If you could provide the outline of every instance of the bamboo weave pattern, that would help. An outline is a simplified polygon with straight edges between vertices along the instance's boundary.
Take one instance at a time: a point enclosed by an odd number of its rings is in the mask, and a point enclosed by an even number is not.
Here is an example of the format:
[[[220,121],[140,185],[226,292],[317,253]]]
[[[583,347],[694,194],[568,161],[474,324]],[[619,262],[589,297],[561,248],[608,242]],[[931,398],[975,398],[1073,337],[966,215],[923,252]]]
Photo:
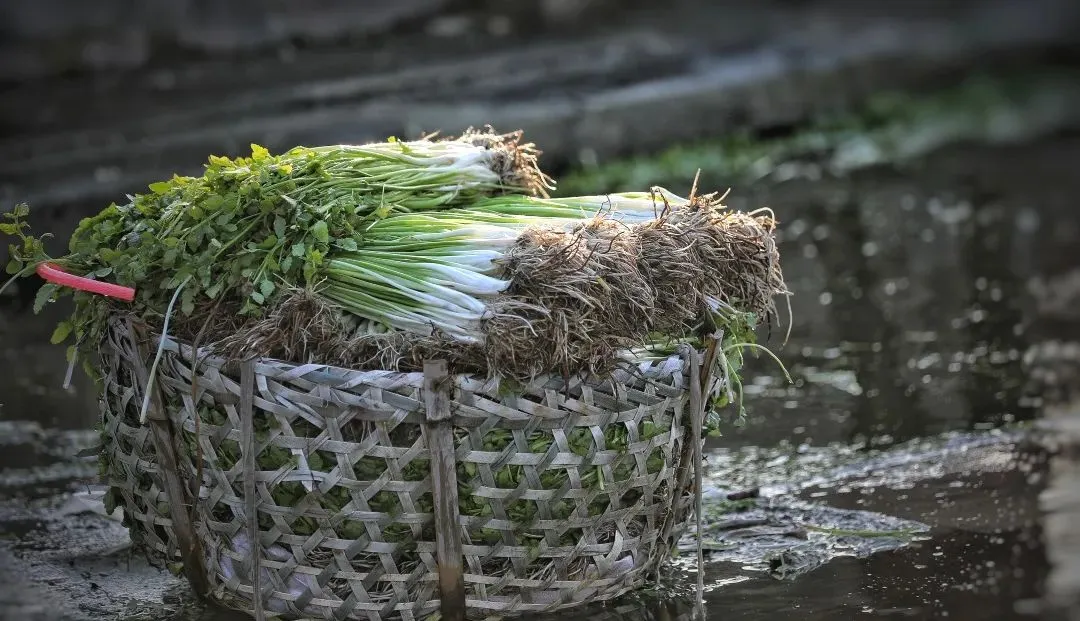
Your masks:
[[[251,612],[253,595],[252,547],[258,554],[263,606],[288,618],[302,616],[332,619],[418,619],[439,609],[430,477],[424,433],[423,374],[354,370],[262,360],[256,362],[251,412],[243,412],[239,370],[215,358],[202,359],[194,372],[191,347],[168,341],[155,382],[172,428],[181,477],[190,499],[168,498],[149,431],[137,422],[144,392],[133,369],[138,361],[147,366],[157,341],[139,344],[127,325],[115,320],[102,350],[103,469],[114,499],[124,509],[133,540],[158,559],[176,561],[180,553],[170,514],[189,506],[214,598],[227,606]],[[604,382],[549,377],[521,386],[457,375],[451,392],[468,610],[475,616],[546,611],[619,595],[639,586],[661,565],[689,510],[689,490],[673,490],[688,431],[688,359],[676,356],[641,364]],[[255,472],[244,470],[243,417],[252,417]],[[254,506],[260,532],[253,543],[244,524]],[[245,477],[254,477],[255,498],[244,498]]]

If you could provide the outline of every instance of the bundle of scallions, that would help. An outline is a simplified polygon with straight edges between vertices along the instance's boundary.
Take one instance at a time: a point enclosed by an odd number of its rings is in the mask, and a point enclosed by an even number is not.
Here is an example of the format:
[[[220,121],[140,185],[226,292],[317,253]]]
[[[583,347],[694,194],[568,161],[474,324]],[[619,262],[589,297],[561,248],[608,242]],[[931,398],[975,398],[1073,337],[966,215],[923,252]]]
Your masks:
[[[654,219],[665,205],[686,206],[687,200],[661,189],[651,192],[635,192],[610,195],[544,199],[522,196],[506,196],[479,200],[465,208],[418,214],[397,214],[373,222],[358,234],[360,241],[355,250],[330,253],[322,272],[326,279],[319,292],[359,318],[361,333],[376,334],[399,330],[425,334],[438,333],[464,342],[477,343],[483,338],[480,323],[492,311],[486,302],[506,290],[510,283],[500,278],[500,260],[528,226],[567,231],[588,218],[599,216],[630,224]]]
[[[221,299],[230,299],[233,311],[244,316],[259,316],[274,303],[283,289],[314,284],[329,253],[360,248],[366,228],[390,215],[432,212],[470,205],[488,196],[546,196],[554,182],[537,167],[537,150],[517,133],[500,135],[490,131],[469,131],[457,138],[295,148],[277,156],[255,144],[249,157],[231,158],[211,156],[201,177],[178,176],[148,186],[151,192],[130,196],[125,204],[114,204],[80,223],[70,239],[68,255],[53,258],[45,252],[44,238],[29,235],[25,204],[4,215],[1,232],[18,236],[20,243],[11,246],[8,272],[18,277],[32,275],[37,264],[47,260],[76,275],[106,280],[137,289],[136,307],[159,322],[173,306],[184,318]],[[72,320],[61,324],[53,341],[63,341],[72,333],[83,343],[101,331],[103,299],[76,293],[77,310]],[[47,284],[38,297],[37,307],[71,291]]]
[[[457,138],[295,148],[277,156],[254,144],[249,158],[210,157],[201,177],[176,176],[84,220],[72,235],[67,256],[48,257],[41,239],[28,235],[23,206],[8,214],[1,231],[19,236],[21,243],[12,247],[9,273],[28,276],[41,261],[49,261],[74,274],[136,288],[134,310],[151,324],[167,329],[170,321],[190,339],[205,326],[236,332],[246,324],[234,320],[226,324],[211,320],[221,305],[230,316],[253,322],[270,314],[299,289],[315,295],[334,308],[353,335],[410,334],[473,345],[485,343],[485,320],[491,318],[510,285],[503,260],[530,231],[572,231],[596,220],[635,228],[655,222],[661,213],[690,206],[691,201],[661,189],[596,196],[549,198],[554,182],[537,167],[537,150],[517,135],[470,131]],[[111,310],[109,300],[77,291],[75,314],[59,325],[52,341],[61,342],[72,336],[92,353],[103,333]],[[37,307],[71,291],[48,284],[39,295]],[[579,281],[561,293],[564,302],[591,284]],[[568,323],[565,304],[558,321]],[[543,277],[558,279],[557,269]]]

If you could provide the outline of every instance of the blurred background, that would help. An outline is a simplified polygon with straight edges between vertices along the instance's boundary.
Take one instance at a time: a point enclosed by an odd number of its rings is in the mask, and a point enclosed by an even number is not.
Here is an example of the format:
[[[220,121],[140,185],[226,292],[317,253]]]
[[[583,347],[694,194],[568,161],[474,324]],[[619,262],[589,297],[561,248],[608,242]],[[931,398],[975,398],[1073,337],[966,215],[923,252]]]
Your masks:
[[[6,0],[0,3],[0,212],[26,201],[35,231],[54,233],[57,254],[79,220],[174,173],[197,175],[208,154],[242,155],[253,141],[277,152],[299,144],[355,143],[491,124],[500,131],[523,129],[566,195],[643,189],[658,184],[685,195],[700,168],[702,189],[725,191],[734,208],[772,207],[781,221],[780,240],[795,313],[790,341],[781,346],[786,324],[761,333],[796,378],[790,386],[766,360],[754,362],[747,377],[749,419],[709,444],[716,485],[787,486],[786,496],[917,520],[932,526],[932,538],[900,551],[839,557],[790,582],[725,563],[709,564],[709,610],[733,619],[809,618],[1068,618],[1080,593],[1080,429],[1080,227],[1078,157],[1080,153],[1080,3],[1069,0],[773,0],[769,1],[495,0],[262,0]],[[27,279],[0,295],[0,595],[0,618],[233,618],[185,609],[182,587],[169,575],[124,563],[117,526],[61,510],[72,492],[94,479],[95,466],[73,456],[95,442],[96,394],[79,375],[66,391],[64,351],[47,343],[63,304],[32,313],[35,285]],[[608,608],[617,617],[684,615],[678,597]],[[893,465],[843,469],[852,460],[869,460]]]

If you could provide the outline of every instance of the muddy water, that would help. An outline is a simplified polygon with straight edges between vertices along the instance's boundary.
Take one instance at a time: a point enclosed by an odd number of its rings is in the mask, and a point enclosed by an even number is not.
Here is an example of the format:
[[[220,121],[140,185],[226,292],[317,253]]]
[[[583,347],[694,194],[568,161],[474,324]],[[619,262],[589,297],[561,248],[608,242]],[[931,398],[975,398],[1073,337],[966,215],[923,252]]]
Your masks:
[[[743,517],[768,510],[791,521],[802,505],[879,514],[914,521],[928,529],[906,545],[874,552],[865,541],[841,540],[826,559],[795,554],[819,538],[807,530],[765,533],[786,547],[788,560],[810,558],[811,568],[787,580],[772,567],[723,552],[732,548],[717,544],[707,563],[706,600],[713,618],[750,619],[961,618],[1034,619],[1050,567],[1044,544],[1038,498],[1046,483],[1047,449],[1023,428],[1041,415],[1038,395],[1028,394],[1022,358],[1027,348],[1064,328],[1040,315],[1033,293],[1040,282],[1066,274],[1080,263],[1080,217],[1072,201],[1080,186],[1072,164],[1080,155],[1079,136],[1055,135],[1006,146],[981,144],[947,147],[904,167],[879,165],[831,178],[809,163],[800,172],[734,189],[730,203],[737,207],[771,206],[783,221],[781,235],[795,318],[789,343],[780,348],[784,328],[773,329],[770,341],[796,380],[787,386],[769,361],[754,361],[746,377],[749,418],[709,444],[709,483],[725,490],[759,490],[762,497]],[[199,614],[202,619],[241,618],[218,612],[191,613],[178,603],[177,582],[109,550],[123,540],[121,528],[94,515],[51,520],[65,501],[55,496],[93,475],[93,466],[69,458],[91,442],[97,407],[83,383],[63,392],[63,353],[44,345],[55,317],[31,315],[20,297],[3,300],[0,432],[0,531],[1,564],[22,586],[5,590],[0,607],[52,618],[41,598],[58,600],[77,619]],[[659,596],[635,597],[580,615],[664,619],[688,615],[693,572],[685,565],[666,581]],[[747,532],[712,523],[711,541],[730,541],[729,532]]]
[[[752,459],[737,460],[741,471],[759,471],[750,464],[769,464],[796,477],[809,470],[829,471],[838,451],[820,450],[830,444],[882,449],[908,442],[878,469],[864,469],[853,482],[821,480],[801,493],[834,507],[865,509],[924,522],[933,528],[931,538],[905,549],[860,560],[838,560],[790,584],[754,579],[714,590],[709,601],[713,610],[740,610],[746,618],[763,618],[790,610],[806,618],[1032,618],[1049,567],[1043,547],[1038,497],[1046,482],[1047,452],[1028,442],[954,451],[950,456],[912,464],[906,457],[927,453],[918,439],[949,431],[983,429],[1030,421],[1040,415],[1040,397],[1029,393],[1022,357],[1026,349],[1049,334],[1060,336],[1063,326],[1038,315],[1034,294],[1038,283],[1073,271],[1080,258],[1076,240],[1080,221],[1068,196],[1073,182],[1066,162],[1080,152],[1077,137],[1060,137],[1031,144],[989,149],[975,145],[947,148],[906,169],[873,168],[835,184],[798,180],[765,189],[747,203],[767,204],[786,216],[784,251],[796,318],[792,339],[783,358],[798,379],[796,387],[783,386],[773,374],[756,377],[751,420],[716,443],[721,456],[758,452],[741,447],[791,444],[787,463],[774,449]],[[725,570],[714,569],[716,582],[729,578]]]

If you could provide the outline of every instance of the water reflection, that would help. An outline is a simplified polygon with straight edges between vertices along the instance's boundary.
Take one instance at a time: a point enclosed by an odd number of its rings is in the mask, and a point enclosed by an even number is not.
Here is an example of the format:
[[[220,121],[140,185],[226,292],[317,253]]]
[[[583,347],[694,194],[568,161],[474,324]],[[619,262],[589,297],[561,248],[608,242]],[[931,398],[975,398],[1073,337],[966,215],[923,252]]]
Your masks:
[[[1022,352],[1037,338],[1028,328],[1039,323],[1026,283],[1051,266],[1080,263],[1080,249],[1066,239],[1020,221],[1051,222],[1075,219],[1060,197],[1073,180],[1061,168],[1049,179],[1045,170],[1038,180],[1025,180],[1014,164],[1027,156],[1042,165],[1049,156],[1026,153],[1023,147],[1003,148],[990,154],[975,147],[957,147],[936,155],[913,170],[870,169],[844,179],[794,180],[765,188],[753,188],[732,200],[736,207],[771,205],[781,217],[786,274],[795,293],[793,339],[780,354],[799,382],[796,387],[783,387],[769,362],[756,361],[750,365],[751,415],[745,428],[732,428],[715,446],[770,445],[785,439],[819,445],[839,441],[887,444],[934,433],[1030,419],[1036,414],[1023,392]],[[1080,150],[1076,137],[1064,137],[1043,148],[1059,157]]]
[[[962,392],[970,409],[972,423],[1000,424],[1005,419],[1029,420],[1034,414],[1034,409],[1021,405],[1024,377],[1019,353],[1025,346],[1022,329],[1024,318],[1019,301],[1025,296],[1023,283],[1009,259],[1014,256],[1017,232],[1001,195],[980,188],[978,179],[971,179],[971,201],[980,208],[962,227],[965,270],[968,274],[968,314],[960,323],[966,339],[964,351],[971,352],[975,358],[964,378]]]
[[[823,289],[830,294],[831,308],[829,315],[834,332],[841,342],[865,345],[851,349],[845,360],[863,391],[854,398],[848,441],[859,442],[884,435],[902,441],[925,434],[928,413],[920,406],[921,388],[896,372],[905,367],[904,350],[898,346],[903,333],[877,301],[875,293],[882,289],[882,277],[863,250],[873,244],[863,223],[863,212],[855,196],[843,195],[827,203],[813,202],[807,208],[807,218],[832,231],[827,242],[819,245],[818,257],[827,273]],[[894,259],[900,265],[908,264],[901,254]],[[898,249],[902,252],[907,248],[901,244]]]
[[[767,364],[752,365],[753,372],[771,376],[771,381],[757,380],[750,421],[713,444],[722,452],[711,459],[724,464],[723,454],[744,445],[771,446],[788,439],[792,455],[836,441],[859,442],[861,446],[884,446],[946,430],[979,428],[1038,417],[1037,402],[1026,397],[1022,352],[1045,335],[1075,334],[1075,321],[1062,333],[1060,316],[1046,322],[1036,311],[1027,283],[1033,278],[1058,273],[1080,264],[1080,250],[1073,236],[1039,226],[1051,222],[1074,232],[1077,218],[1062,198],[1077,181],[1061,168],[1063,155],[1080,153],[1080,140],[1067,136],[1038,147],[1014,147],[989,152],[962,146],[937,154],[912,171],[878,170],[812,184],[793,182],[755,192],[743,204],[769,204],[783,216],[786,204],[794,206],[783,230],[786,265],[796,297],[795,339],[782,355],[800,382],[782,390]],[[822,489],[812,496],[830,506],[869,509],[900,517],[927,520],[937,528],[931,543],[861,561],[833,562],[790,587],[754,581],[727,587],[709,599],[714,611],[738,611],[737,618],[763,618],[788,609],[808,618],[853,618],[885,616],[934,618],[959,612],[998,619],[1033,618],[1049,569],[1037,500],[1046,475],[1045,452],[1009,461],[1003,472],[988,472],[989,462],[974,460],[969,474],[908,486],[895,479],[874,485]],[[1037,179],[1024,178],[1025,163],[1040,169]]]

